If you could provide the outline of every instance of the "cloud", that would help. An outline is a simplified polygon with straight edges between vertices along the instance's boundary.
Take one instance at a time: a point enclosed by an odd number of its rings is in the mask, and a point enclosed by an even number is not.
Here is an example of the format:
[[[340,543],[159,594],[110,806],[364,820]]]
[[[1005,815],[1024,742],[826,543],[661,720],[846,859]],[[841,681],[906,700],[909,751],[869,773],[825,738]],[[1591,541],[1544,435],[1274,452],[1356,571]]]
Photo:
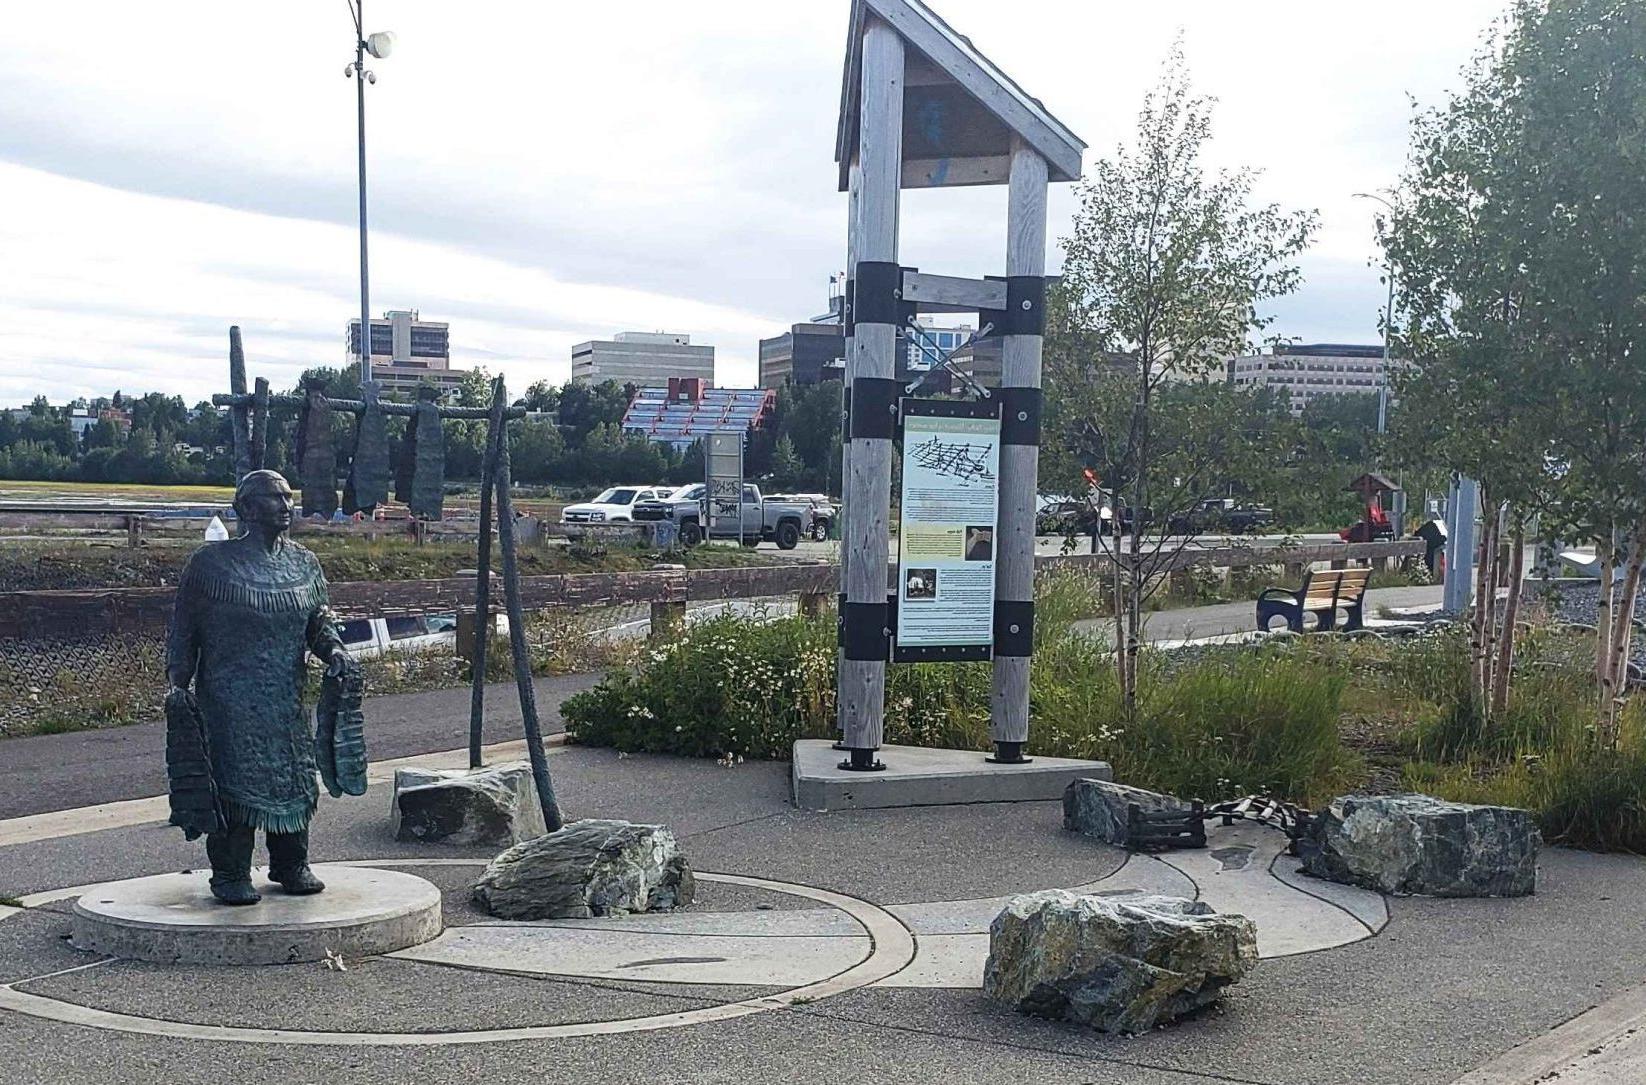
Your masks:
[[[435,0],[375,6],[401,40],[369,89],[373,309],[412,307],[452,323],[455,359],[504,370],[513,383],[567,375],[570,344],[626,328],[683,330],[718,347],[722,380],[752,381],[757,340],[822,309],[826,277],[844,264],[845,214],[831,159],[847,2],[633,0],[621,5],[454,5]],[[96,0],[88,5],[31,5],[10,14],[0,49],[0,199],[15,212],[0,219],[0,402],[109,392],[108,378],[200,398],[221,388],[227,324],[243,324],[255,371],[287,383],[306,365],[342,362],[344,325],[358,307],[353,83],[341,76],[352,50],[343,11],[324,4],[269,7],[172,0],[161,24],[148,6]],[[1381,302],[1369,208],[1347,194],[1393,181],[1404,153],[1408,92],[1431,101],[1466,57],[1499,0],[1395,1],[1376,7],[1274,0],[1261,8],[1193,0],[1150,8],[1065,0],[934,0],[934,5],[1101,153],[1124,136],[1170,40],[1182,29],[1198,88],[1219,97],[1214,159],[1265,167],[1260,197],[1323,210],[1323,226],[1303,293],[1279,305],[1286,335],[1373,340]],[[902,261],[949,274],[998,274],[1004,254],[1002,189],[905,193]],[[1063,234],[1075,202],[1065,185],[1052,195],[1050,234]]]

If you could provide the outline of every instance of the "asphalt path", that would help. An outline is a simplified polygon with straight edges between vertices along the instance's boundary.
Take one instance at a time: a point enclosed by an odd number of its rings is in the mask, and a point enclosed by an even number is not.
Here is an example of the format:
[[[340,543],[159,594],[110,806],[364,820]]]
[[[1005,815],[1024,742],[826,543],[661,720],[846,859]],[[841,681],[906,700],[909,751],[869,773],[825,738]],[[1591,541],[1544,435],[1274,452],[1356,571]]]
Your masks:
[[[1174,641],[1252,631],[1256,629],[1255,602],[1247,600],[1224,604],[1153,612],[1145,615],[1145,639],[1151,642]],[[1381,608],[1419,608],[1438,607],[1442,600],[1442,587],[1438,585],[1373,589],[1366,593],[1365,614],[1367,618],[1376,617]],[[1076,630],[1102,636],[1112,635],[1114,627],[1112,618],[1082,620],[1075,623]]]
[[[0,819],[165,794],[165,725],[163,720],[114,728],[0,740]],[[369,697],[363,705],[369,754],[376,761],[462,748],[467,745],[470,691],[467,687]],[[487,685],[484,739],[487,744],[522,738],[522,722],[516,688],[513,682]],[[559,734],[565,730],[558,708],[569,695],[594,686],[599,674],[540,677],[534,683],[542,733]]]
[[[165,728],[162,720],[116,728],[0,740],[0,819],[166,793],[164,766]],[[466,745],[470,693],[464,687],[369,697],[364,706],[371,757],[381,760],[462,748]],[[1147,616],[1146,635],[1150,641],[1167,641],[1253,630],[1253,603],[1246,602],[1156,612]],[[565,729],[558,708],[568,696],[596,684],[598,673],[536,678],[536,698],[544,734],[559,734]],[[484,740],[489,743],[520,738],[523,730],[514,683],[496,683],[487,686]],[[1382,607],[1419,607],[1439,604],[1440,587],[1374,589],[1368,593],[1368,614]],[[786,613],[791,599],[708,604],[691,612],[692,620],[730,612],[752,618]],[[1108,618],[1078,622],[1076,628],[1101,636],[1113,630]],[[615,635],[643,635],[649,622],[643,619],[612,627]]]

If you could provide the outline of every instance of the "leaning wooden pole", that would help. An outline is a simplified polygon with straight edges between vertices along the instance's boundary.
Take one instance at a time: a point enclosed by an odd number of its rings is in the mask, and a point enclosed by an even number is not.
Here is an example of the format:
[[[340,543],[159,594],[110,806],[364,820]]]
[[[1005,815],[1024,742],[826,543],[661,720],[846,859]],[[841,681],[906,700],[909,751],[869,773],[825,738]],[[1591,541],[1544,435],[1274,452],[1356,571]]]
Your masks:
[[[492,493],[497,474],[498,448],[503,436],[503,414],[505,395],[503,379],[499,377],[494,381],[490,420],[483,459],[482,484],[480,492],[474,639],[471,654],[471,691],[469,749],[469,767],[474,770],[482,766],[482,748],[487,647],[491,628],[491,604],[490,589]]]
[[[995,747],[994,762],[1021,763],[1029,734],[1030,670],[1034,623],[1034,557],[1043,346],[1048,167],[1046,159],[1021,139],[1014,137],[1009,176],[1006,265],[1008,294],[1002,341],[1002,376],[999,394],[1002,406],[991,717],[991,738]]]
[[[844,649],[839,678],[839,698],[849,756],[840,766],[864,772],[882,767],[874,755],[883,742],[886,669],[889,655],[887,589],[892,442],[898,393],[895,362],[901,281],[897,260],[905,56],[904,42],[889,25],[871,17],[863,35],[858,159],[861,189],[852,227],[853,336],[847,367],[851,380],[849,475],[843,481],[845,501],[846,596],[842,618]]]
[[[512,508],[510,460],[505,436],[495,447],[496,465],[493,477],[496,489],[496,511],[513,665],[519,696],[526,741],[535,785],[547,830],[553,832],[563,827],[563,821],[551,780],[542,741],[529,658],[525,638],[525,620],[520,591]],[[497,389],[503,387],[500,377]]]

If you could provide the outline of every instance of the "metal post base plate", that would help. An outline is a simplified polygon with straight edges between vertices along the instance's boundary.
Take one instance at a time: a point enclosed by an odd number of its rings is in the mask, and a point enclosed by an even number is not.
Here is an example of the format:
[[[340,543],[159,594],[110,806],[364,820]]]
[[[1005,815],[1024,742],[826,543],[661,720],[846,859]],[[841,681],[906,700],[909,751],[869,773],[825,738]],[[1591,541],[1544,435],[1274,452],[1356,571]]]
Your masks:
[[[848,748],[850,753],[849,758],[841,761],[838,766],[841,770],[865,772],[877,772],[886,770],[886,765],[875,757],[875,749]]]
[[[1025,764],[1032,763],[1032,759],[1023,756],[1022,750],[1024,744],[1020,742],[1010,742],[998,741],[994,744],[996,748],[994,754],[985,758],[986,763],[1001,764]]]

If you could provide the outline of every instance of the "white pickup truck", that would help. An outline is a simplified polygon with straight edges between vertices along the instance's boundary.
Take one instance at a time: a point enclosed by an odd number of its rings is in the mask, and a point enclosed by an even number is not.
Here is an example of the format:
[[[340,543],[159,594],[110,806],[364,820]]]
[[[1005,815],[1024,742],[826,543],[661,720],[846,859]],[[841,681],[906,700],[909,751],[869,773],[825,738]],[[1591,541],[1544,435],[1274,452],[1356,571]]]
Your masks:
[[[341,623],[341,638],[344,649],[355,659],[374,658],[393,652],[417,652],[443,649],[455,650],[457,619],[454,612],[347,620]],[[494,630],[500,636],[508,633],[507,615],[494,614]]]
[[[680,541],[687,546],[698,545],[708,533],[717,538],[737,538],[747,547],[755,547],[762,541],[772,541],[782,550],[792,550],[797,546],[812,515],[812,503],[764,498],[757,485],[742,485],[741,522],[738,515],[738,503],[734,501],[719,516],[709,517],[707,486],[700,483],[686,486],[634,505],[633,519],[639,522],[671,520],[678,524]],[[705,521],[714,523],[712,531],[705,532]]]
[[[609,488],[590,501],[566,505],[562,511],[561,524],[574,524],[628,522],[634,520],[633,507],[639,502],[659,498],[671,492],[671,487],[641,486],[619,486]]]

